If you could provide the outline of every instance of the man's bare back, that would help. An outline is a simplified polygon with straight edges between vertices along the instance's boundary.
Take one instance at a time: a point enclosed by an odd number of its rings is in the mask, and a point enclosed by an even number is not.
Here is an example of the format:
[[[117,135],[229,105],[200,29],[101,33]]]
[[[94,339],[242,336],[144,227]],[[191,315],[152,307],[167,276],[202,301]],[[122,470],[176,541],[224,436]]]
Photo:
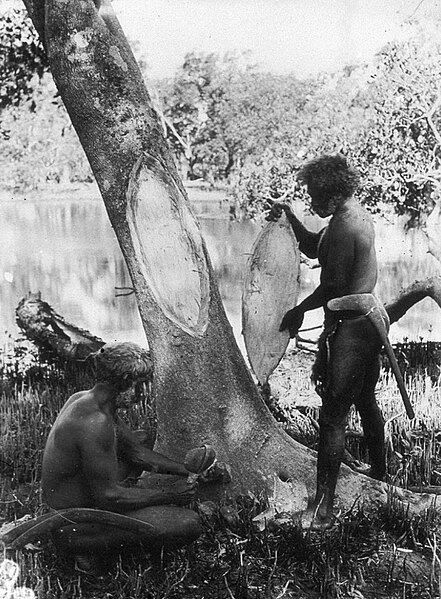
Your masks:
[[[52,508],[61,509],[72,507],[92,507],[121,512],[127,512],[149,506],[169,503],[183,505],[192,499],[195,489],[195,483],[189,484],[185,478],[189,473],[182,465],[145,449],[146,456],[145,469],[155,469],[168,474],[176,474],[181,476],[183,480],[176,480],[175,493],[144,489],[124,486],[119,477],[116,430],[117,423],[116,412],[108,402],[112,392],[104,384],[97,384],[93,389],[77,393],[71,397],[62,409],[48,437],[43,459],[42,487],[45,500]]]
[[[100,413],[93,396],[90,391],[82,391],[72,396],[66,403],[59,414],[47,440],[43,460],[42,487],[45,500],[52,508],[61,509],[72,507],[93,507],[94,503],[91,491],[82,472],[81,440],[87,436],[87,429],[99,420]],[[105,420],[101,419],[105,429]],[[102,431],[97,432],[101,435]]]

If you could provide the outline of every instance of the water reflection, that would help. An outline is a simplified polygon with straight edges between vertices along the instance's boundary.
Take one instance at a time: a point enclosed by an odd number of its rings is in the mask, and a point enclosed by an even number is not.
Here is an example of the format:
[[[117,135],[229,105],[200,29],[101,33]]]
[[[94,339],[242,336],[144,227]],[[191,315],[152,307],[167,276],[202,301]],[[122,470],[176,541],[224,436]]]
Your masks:
[[[145,344],[145,337],[134,297],[115,297],[115,287],[130,286],[130,280],[113,231],[101,200],[69,199],[63,198],[57,201],[45,200],[39,202],[27,200],[0,201],[0,211],[2,234],[0,241],[0,329],[14,334],[18,333],[15,323],[15,308],[22,297],[29,291],[41,291],[42,297],[70,321],[93,332],[106,340],[130,340]],[[238,342],[242,348],[240,316],[241,287],[244,267],[260,225],[250,222],[240,223],[205,216],[200,223],[218,280],[223,301]],[[416,233],[404,237],[399,230],[378,226],[377,231],[380,266],[379,295],[385,301],[396,295],[402,286],[439,272],[439,265],[427,252],[424,237]],[[391,329],[391,337],[400,341],[403,337],[441,340],[441,320],[438,307],[427,298]],[[303,269],[301,297],[309,293],[318,282],[319,270]],[[304,326],[313,326],[321,322],[321,310],[308,315]]]

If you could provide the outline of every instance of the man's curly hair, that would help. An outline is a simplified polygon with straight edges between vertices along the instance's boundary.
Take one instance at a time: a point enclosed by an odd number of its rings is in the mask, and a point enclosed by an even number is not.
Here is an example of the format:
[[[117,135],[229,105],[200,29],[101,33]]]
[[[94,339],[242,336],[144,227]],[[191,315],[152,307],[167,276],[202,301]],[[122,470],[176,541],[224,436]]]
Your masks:
[[[95,368],[95,372],[96,380],[100,382],[109,382],[120,387],[128,387],[134,382],[144,380],[148,380],[152,377],[153,367],[149,352],[133,342],[116,342],[114,343],[108,343],[89,356],[93,361]]]
[[[357,190],[360,180],[360,176],[357,170],[351,167],[344,156],[339,153],[334,155],[323,155],[306,163],[297,173],[297,177],[300,182],[306,185],[312,185],[317,188],[329,197],[337,196],[344,197],[350,197]]]

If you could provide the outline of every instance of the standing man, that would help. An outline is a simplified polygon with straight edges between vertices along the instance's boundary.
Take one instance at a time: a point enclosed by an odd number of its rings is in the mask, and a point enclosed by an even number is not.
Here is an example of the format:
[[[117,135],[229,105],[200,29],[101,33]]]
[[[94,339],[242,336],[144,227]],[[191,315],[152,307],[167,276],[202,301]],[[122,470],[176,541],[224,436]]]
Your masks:
[[[193,511],[184,507],[193,499],[197,485],[185,466],[155,452],[139,443],[136,435],[117,416],[119,395],[137,381],[150,380],[153,367],[148,353],[134,343],[113,343],[105,345],[91,356],[95,367],[96,383],[92,389],[78,392],[71,396],[61,410],[49,434],[44,451],[42,477],[43,498],[54,511],[70,508],[92,508],[124,515],[144,524],[138,532],[124,528],[124,522],[119,526],[115,515],[116,525],[103,524],[99,520],[77,524],[66,524],[53,535],[57,546],[81,558],[82,563],[90,563],[90,557],[107,551],[118,550],[127,545],[136,545],[142,542],[147,549],[191,543],[201,534],[200,517]],[[143,478],[131,480],[126,476],[137,476],[145,470],[154,472]]]
[[[375,386],[379,376],[381,343],[378,333],[368,318],[351,311],[333,312],[327,306],[329,300],[355,294],[373,294],[377,279],[377,267],[372,218],[353,196],[359,184],[359,173],[349,166],[343,155],[324,155],[305,164],[298,174],[299,181],[306,185],[313,211],[323,218],[331,216],[328,226],[317,233],[309,232],[285,204],[274,204],[268,219],[278,219],[285,212],[299,243],[300,251],[310,258],[318,258],[322,270],[319,287],[297,306],[287,312],[282,321],[280,330],[288,329],[291,337],[295,337],[302,324],[305,312],[323,307],[325,315],[324,329],[320,338],[317,358],[313,368],[313,379],[322,401],[317,470],[317,484],[315,500],[309,511],[312,529],[325,530],[333,524],[333,509],[336,484],[344,451],[346,419],[351,405],[355,404],[360,415],[371,462],[370,477],[382,480],[385,474],[384,422],[375,399]]]

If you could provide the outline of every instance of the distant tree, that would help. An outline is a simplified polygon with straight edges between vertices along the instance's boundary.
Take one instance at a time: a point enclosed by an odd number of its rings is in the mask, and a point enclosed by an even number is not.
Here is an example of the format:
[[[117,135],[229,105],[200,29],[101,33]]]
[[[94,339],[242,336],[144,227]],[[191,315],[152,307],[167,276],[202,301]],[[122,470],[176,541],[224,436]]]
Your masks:
[[[421,223],[432,209],[440,191],[441,169],[440,161],[441,145],[441,92],[439,86],[441,75],[441,44],[434,39],[420,32],[410,40],[386,45],[378,55],[373,69],[365,65],[348,67],[340,73],[319,77],[313,91],[303,106],[295,123],[296,135],[290,140],[268,140],[266,152],[243,169],[235,184],[232,194],[236,213],[253,215],[268,207],[267,199],[281,196],[291,187],[287,200],[302,196],[302,192],[293,185],[296,171],[304,160],[321,153],[344,152],[363,174],[361,200],[373,211],[382,211],[387,207],[396,214],[407,216],[409,226]]]
[[[434,200],[439,193],[441,174],[441,91],[439,85],[441,78],[441,44],[421,32],[406,42],[389,44],[379,53],[376,68],[370,84],[360,94],[359,100],[368,105],[371,113],[369,125],[357,148],[358,160],[369,174],[369,183],[365,190],[365,200],[373,206],[383,201],[391,205],[397,214],[410,216],[410,224],[417,224],[434,207]]]
[[[25,189],[38,188],[49,182],[91,181],[91,173],[89,165],[53,82],[47,75],[49,68],[46,52],[25,9],[12,8],[3,14],[0,23],[0,109],[1,113],[0,136],[0,186]]]
[[[202,173],[195,167],[198,161],[197,150],[201,134],[208,117],[208,108],[210,101],[210,96],[218,67],[218,57],[214,54],[203,54],[189,53],[185,57],[182,67],[178,71],[173,79],[158,83],[162,102],[167,136],[174,153],[179,159],[184,178],[193,179],[199,177]]]
[[[250,159],[257,160],[269,145],[287,143],[297,133],[296,120],[313,86],[312,81],[302,82],[291,76],[283,77],[261,72],[251,63],[248,54],[226,54],[222,59],[214,54],[199,54],[191,53],[186,56],[184,63],[174,79],[161,83],[161,93],[169,140],[176,154],[186,162],[188,178],[202,177],[210,181],[227,181]]]
[[[50,183],[88,182],[92,180],[90,168],[77,136],[51,78],[47,75],[43,78],[27,100],[22,99],[18,106],[9,106],[3,109],[1,119],[3,134],[0,138],[0,187],[11,188],[24,190],[39,189]]]
[[[268,147],[280,147],[291,146],[297,135],[299,118],[314,86],[310,81],[299,81],[293,76],[278,76],[249,69],[242,73],[235,68],[233,62],[230,67],[224,74],[218,96],[209,113],[211,128],[224,153],[224,175],[227,179],[231,175],[234,168],[239,169],[250,160],[257,162]]]
[[[351,153],[351,149],[357,146],[359,137],[363,134],[364,109],[353,105],[354,89],[354,76],[351,71],[331,75],[322,75],[314,81],[302,82],[302,87],[291,85],[287,90],[286,100],[270,121],[262,120],[261,135],[265,148],[256,155],[251,156],[238,174],[231,192],[234,213],[238,216],[255,216],[269,207],[268,201],[284,198],[286,200],[305,200],[305,193],[296,183],[296,173],[304,161],[319,154],[336,152]],[[274,92],[278,91],[280,82]],[[263,101],[262,111],[265,105]]]
[[[29,99],[32,95],[39,80],[48,69],[48,64],[46,54],[34,28],[24,9],[13,8],[3,14],[0,20],[0,110],[11,105],[17,106],[21,101]],[[36,103],[30,102],[29,108],[34,109]]]

